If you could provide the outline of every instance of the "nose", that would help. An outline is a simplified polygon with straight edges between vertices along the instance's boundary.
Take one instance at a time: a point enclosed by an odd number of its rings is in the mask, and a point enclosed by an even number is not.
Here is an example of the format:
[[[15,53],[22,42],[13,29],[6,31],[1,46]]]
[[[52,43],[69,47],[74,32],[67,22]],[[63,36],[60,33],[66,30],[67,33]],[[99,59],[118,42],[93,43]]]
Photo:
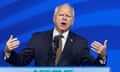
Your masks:
[[[65,14],[63,17],[63,21],[64,19],[66,22],[67,18]]]

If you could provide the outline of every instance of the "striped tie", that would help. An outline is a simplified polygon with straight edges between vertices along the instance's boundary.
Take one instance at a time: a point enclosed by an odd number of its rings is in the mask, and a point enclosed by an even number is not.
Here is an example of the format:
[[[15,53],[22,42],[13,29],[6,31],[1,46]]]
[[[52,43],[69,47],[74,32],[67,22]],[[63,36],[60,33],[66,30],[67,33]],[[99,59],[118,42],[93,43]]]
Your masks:
[[[59,35],[59,48],[57,48],[56,57],[55,61],[55,65],[57,65],[61,56],[62,50],[62,40],[63,36],[61,35]]]

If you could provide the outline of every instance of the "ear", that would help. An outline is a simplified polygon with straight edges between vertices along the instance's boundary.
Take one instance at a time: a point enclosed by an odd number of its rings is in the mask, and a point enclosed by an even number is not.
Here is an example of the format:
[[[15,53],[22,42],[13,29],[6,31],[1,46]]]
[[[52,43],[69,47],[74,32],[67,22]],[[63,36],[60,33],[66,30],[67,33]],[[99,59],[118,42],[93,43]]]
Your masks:
[[[55,15],[53,15],[53,21],[55,24]]]
[[[74,18],[75,18],[74,16],[71,24],[71,27],[74,23]]]
[[[53,21],[55,24],[56,15],[54,13],[53,17]]]

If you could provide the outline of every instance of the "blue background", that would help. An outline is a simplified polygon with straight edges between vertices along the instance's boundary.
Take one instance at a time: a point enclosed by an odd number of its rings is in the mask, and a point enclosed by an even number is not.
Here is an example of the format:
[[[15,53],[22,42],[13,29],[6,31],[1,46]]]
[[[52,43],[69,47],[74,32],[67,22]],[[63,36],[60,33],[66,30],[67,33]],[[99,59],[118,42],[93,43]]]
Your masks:
[[[71,28],[72,31],[88,39],[89,43],[89,48],[92,41],[93,42],[95,40],[102,42],[102,44],[105,39],[109,40],[108,41],[107,54],[108,58],[107,65],[109,67],[115,72],[119,72],[120,58],[120,42],[119,44],[120,38],[120,1],[118,0],[0,0],[0,65],[1,67],[6,66],[4,67],[11,66],[11,65],[5,62],[2,58],[5,44],[10,35],[11,34],[12,34],[16,37],[18,37],[21,42],[21,43],[20,47],[15,50],[18,52],[24,48],[31,37],[31,36],[33,32],[44,31],[48,30],[53,28],[53,21],[52,19],[54,10],[56,6],[62,4],[66,2],[70,3],[75,9],[75,20],[74,24]],[[95,53],[91,51],[91,53],[95,58],[96,56],[96,54]],[[33,62],[28,66],[33,66],[34,60]]]

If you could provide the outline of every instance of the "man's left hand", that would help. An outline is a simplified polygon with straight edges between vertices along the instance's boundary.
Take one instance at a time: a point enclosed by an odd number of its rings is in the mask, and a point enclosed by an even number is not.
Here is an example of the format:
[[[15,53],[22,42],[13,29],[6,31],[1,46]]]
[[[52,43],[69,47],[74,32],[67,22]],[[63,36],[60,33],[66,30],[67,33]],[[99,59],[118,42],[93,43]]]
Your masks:
[[[92,42],[91,46],[93,47],[91,49],[102,57],[106,57],[106,53],[107,43],[109,41],[105,40],[103,45],[102,43],[101,45],[101,43],[97,41]]]

